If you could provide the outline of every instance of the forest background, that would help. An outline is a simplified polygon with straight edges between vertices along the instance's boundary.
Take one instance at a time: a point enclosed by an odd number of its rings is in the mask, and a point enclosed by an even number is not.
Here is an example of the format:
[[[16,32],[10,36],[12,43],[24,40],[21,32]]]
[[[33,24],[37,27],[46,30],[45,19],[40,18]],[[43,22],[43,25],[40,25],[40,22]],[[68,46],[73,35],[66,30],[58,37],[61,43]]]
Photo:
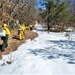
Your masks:
[[[27,26],[30,24],[34,24],[36,20],[37,21],[40,23],[45,24],[48,29],[48,30],[61,31],[65,31],[65,29],[67,29],[69,27],[74,28],[75,26],[75,0],[40,0],[42,1],[38,0],[0,0],[0,17],[1,15],[0,20],[0,25],[4,24],[2,23],[7,23],[11,29],[13,26],[13,29],[17,27],[18,23],[23,23]]]

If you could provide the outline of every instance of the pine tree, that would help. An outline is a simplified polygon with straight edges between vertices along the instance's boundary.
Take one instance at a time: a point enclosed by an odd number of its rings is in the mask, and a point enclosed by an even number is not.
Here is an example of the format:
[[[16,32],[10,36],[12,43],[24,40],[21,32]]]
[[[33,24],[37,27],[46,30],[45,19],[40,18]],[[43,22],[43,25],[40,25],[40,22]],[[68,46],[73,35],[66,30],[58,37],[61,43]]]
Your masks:
[[[48,29],[48,30],[53,26],[51,25],[61,22],[65,21],[63,22],[67,21],[67,20],[69,16],[68,7],[67,9],[67,4],[65,2],[61,2],[61,0],[55,0],[57,1],[51,0],[47,0],[46,3],[43,4],[46,6],[46,10],[42,13],[42,16],[47,23]]]

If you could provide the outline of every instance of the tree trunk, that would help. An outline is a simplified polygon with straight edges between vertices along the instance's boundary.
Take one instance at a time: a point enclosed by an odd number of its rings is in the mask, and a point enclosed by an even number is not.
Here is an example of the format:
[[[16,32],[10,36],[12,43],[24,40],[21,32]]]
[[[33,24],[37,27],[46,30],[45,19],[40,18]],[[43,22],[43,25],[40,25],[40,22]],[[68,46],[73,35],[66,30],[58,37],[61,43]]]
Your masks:
[[[49,22],[47,22],[48,31],[50,29]]]

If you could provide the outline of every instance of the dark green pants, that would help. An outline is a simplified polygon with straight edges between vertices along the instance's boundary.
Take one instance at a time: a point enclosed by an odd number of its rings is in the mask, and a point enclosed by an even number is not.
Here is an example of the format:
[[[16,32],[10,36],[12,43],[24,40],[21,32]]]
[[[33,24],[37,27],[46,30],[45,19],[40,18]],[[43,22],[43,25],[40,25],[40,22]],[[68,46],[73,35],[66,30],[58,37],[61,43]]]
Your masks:
[[[32,30],[32,27],[30,27],[30,30]]]
[[[7,46],[8,48],[8,35],[4,36],[6,37],[2,37],[3,42],[2,46],[2,50],[1,48],[2,52]]]

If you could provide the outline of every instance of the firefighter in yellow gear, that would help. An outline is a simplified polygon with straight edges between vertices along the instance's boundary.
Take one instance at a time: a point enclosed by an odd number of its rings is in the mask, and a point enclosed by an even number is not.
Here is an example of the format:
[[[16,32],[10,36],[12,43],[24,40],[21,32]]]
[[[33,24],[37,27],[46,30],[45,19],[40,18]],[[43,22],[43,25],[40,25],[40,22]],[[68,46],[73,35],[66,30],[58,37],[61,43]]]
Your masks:
[[[23,31],[25,35],[26,27],[23,23],[21,26],[23,30]]]
[[[18,32],[20,41],[21,40],[25,39],[24,38],[24,35],[26,28],[24,24],[20,24],[22,25],[19,25],[19,29]]]
[[[1,49],[2,53],[7,46],[8,48],[8,38],[10,34],[10,30],[7,28],[7,24],[3,24],[2,28],[0,29],[5,30],[5,34],[7,35],[0,38],[3,40],[2,48]]]

